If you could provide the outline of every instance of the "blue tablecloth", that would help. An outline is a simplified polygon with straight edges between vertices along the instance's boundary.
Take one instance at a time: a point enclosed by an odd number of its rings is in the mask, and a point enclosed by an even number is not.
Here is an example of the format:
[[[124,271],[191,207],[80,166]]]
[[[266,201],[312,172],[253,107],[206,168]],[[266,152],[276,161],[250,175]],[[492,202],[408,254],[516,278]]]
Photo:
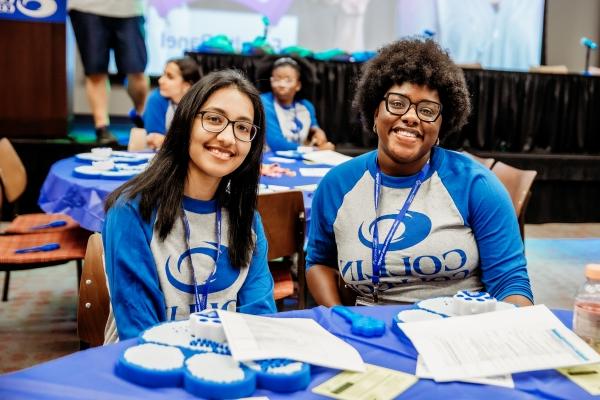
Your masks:
[[[134,339],[117,344],[86,350],[24,370],[0,376],[0,399],[24,398],[49,399],[114,399],[137,398],[148,400],[153,399],[195,399],[181,388],[150,389],[135,385],[116,377],[113,372],[116,361],[125,348],[135,344]],[[516,389],[456,382],[442,383],[421,379],[398,398],[411,399],[541,399],[583,399],[594,398],[554,369],[534,372],[513,374]],[[357,312],[386,320],[388,328],[384,337],[370,339],[357,337],[351,334],[349,326],[340,317],[324,307],[276,314],[275,317],[302,317],[314,319],[324,327],[356,348],[366,362],[413,374],[415,369],[416,353],[411,345],[400,340],[389,329],[393,316],[404,306],[356,307]],[[267,396],[271,399],[286,398],[301,399],[322,397],[313,394],[309,389],[336,375],[339,371],[314,366],[312,370],[312,383],[306,391],[283,395],[263,390],[256,390],[255,396]],[[567,326],[571,326],[572,312],[558,310],[554,312]]]
[[[74,167],[86,164],[78,161],[74,156],[57,162],[52,166],[42,186],[38,203],[41,209],[47,213],[64,213],[70,216],[84,228],[93,231],[100,232],[105,217],[103,202],[107,195],[125,182],[122,180],[94,179],[80,178],[73,176]],[[307,168],[326,167],[322,165],[308,165],[301,161],[297,160],[289,164],[280,164],[298,173],[295,177],[283,176],[279,178],[262,177],[260,182],[266,185],[274,185],[292,187],[311,184],[317,184],[321,178],[317,177],[304,177],[299,174],[299,168]],[[312,190],[303,190],[304,196],[307,221],[310,217],[310,211],[312,196]],[[270,158],[273,153],[265,153],[263,158],[264,162],[271,163]]]

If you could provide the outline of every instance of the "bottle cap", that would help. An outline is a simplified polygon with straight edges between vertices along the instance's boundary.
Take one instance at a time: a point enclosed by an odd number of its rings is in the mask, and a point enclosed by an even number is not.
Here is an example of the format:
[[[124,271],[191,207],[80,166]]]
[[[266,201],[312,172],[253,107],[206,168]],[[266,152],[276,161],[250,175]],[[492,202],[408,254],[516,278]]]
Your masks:
[[[585,276],[590,279],[599,280],[600,280],[600,264],[587,264],[585,270]]]

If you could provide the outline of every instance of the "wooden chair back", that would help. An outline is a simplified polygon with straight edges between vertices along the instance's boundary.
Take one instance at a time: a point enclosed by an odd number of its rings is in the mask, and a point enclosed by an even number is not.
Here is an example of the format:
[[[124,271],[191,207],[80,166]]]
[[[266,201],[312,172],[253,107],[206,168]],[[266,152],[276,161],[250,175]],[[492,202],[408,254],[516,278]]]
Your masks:
[[[91,347],[99,346],[104,343],[104,333],[109,314],[109,307],[110,299],[107,285],[103,259],[103,247],[101,235],[99,233],[95,233],[90,236],[88,241],[80,284],[77,318],[77,328],[80,341]]]
[[[466,151],[461,152],[476,161],[477,161],[489,169],[491,169],[495,162],[495,158],[487,158],[478,156],[472,153]]]
[[[519,223],[522,238],[524,239],[524,217],[525,213],[531,193],[531,188],[537,174],[536,170],[524,170],[510,166],[498,160],[492,168],[492,172],[499,178],[506,188],[511,198]]]
[[[270,261],[284,257],[289,259],[297,253],[298,306],[301,309],[305,308],[306,296],[305,265],[304,243],[305,235],[305,212],[302,191],[287,191],[283,192],[262,194],[258,196],[258,210],[261,216],[268,244],[268,257]],[[290,278],[281,283],[289,286],[291,279],[290,263],[288,263],[286,274]],[[272,273],[276,270],[274,264],[270,263]],[[277,294],[277,281],[275,290]]]
[[[15,202],[22,194],[25,190],[27,183],[27,177],[25,168],[20,158],[11,143],[7,138],[2,138],[0,141],[0,180],[3,186],[4,192],[9,203]]]

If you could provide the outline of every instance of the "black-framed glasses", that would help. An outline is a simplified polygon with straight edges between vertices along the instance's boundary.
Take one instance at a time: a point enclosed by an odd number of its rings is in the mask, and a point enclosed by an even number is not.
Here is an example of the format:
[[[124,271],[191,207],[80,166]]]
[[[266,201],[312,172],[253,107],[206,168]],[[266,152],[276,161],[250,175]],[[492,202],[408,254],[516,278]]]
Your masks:
[[[231,120],[223,115],[213,111],[201,111],[197,113],[201,118],[202,127],[207,131],[214,133],[220,133],[224,131],[230,123],[233,127],[234,138],[244,142],[249,142],[253,140],[257,133],[259,128],[248,121],[236,120]]]
[[[421,121],[430,122],[436,121],[441,114],[442,110],[442,104],[428,100],[424,100],[414,104],[408,97],[399,93],[390,92],[385,95],[383,99],[385,102],[386,110],[391,114],[399,116],[402,116],[407,113],[412,105],[414,105],[418,117]]]

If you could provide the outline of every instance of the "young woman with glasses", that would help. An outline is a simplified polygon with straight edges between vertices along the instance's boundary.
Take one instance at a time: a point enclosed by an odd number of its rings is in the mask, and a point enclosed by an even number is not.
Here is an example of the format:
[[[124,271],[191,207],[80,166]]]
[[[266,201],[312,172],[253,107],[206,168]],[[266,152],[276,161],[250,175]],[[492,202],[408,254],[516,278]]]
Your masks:
[[[141,331],[161,321],[185,319],[195,310],[210,308],[257,314],[275,312],[272,277],[268,269],[266,239],[256,208],[261,154],[264,143],[264,114],[258,93],[249,81],[236,71],[226,70],[208,74],[190,89],[181,100],[163,145],[146,170],[111,194],[106,202],[107,215],[102,233],[105,252],[105,263],[116,330],[120,339],[135,337]],[[114,333],[107,341],[117,339]]]
[[[313,104],[308,99],[298,99],[297,95],[302,88],[301,75],[301,69],[297,61],[289,57],[281,57],[274,62],[270,80],[272,91],[261,95],[261,99],[265,108],[267,129],[266,136],[267,144],[272,151],[287,150],[295,150],[300,146],[313,146],[319,149],[332,149],[336,146],[329,142],[325,133],[319,126]]]
[[[469,95],[462,71],[434,41],[404,40],[384,46],[365,66],[357,88],[354,104],[362,119],[363,127],[378,136],[377,149],[334,168],[321,182],[313,198],[307,252],[307,280],[311,293],[319,304],[330,306],[341,303],[338,279],[357,294],[359,304],[388,303],[410,303],[429,298],[454,295],[459,290],[486,291],[498,299],[520,305],[531,305],[533,300],[517,219],[510,199],[502,184],[491,171],[467,156],[438,147],[439,137],[460,130],[466,122],[470,109]]]

